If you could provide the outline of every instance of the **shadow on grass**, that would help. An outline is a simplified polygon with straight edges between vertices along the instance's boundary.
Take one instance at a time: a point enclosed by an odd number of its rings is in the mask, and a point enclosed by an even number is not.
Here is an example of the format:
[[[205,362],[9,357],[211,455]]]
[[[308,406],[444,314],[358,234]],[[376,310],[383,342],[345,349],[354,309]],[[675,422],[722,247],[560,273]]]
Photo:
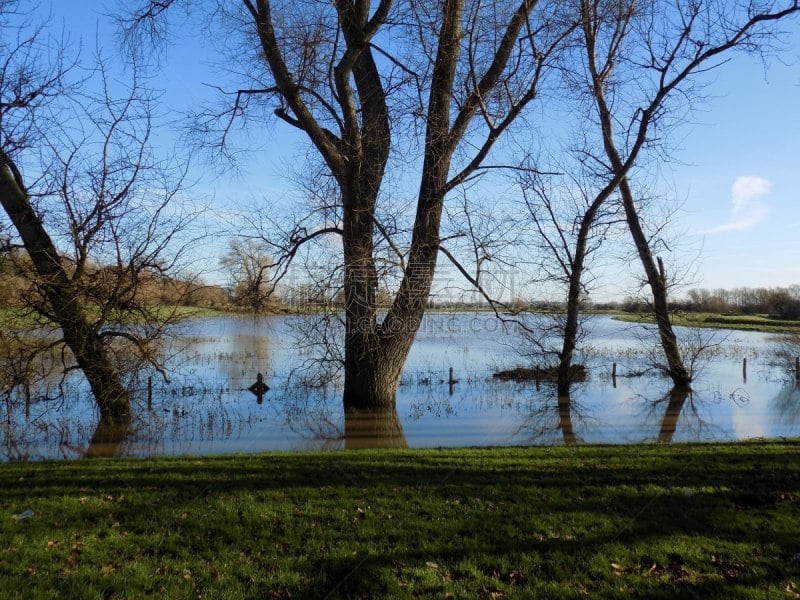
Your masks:
[[[165,563],[189,564],[198,593],[215,589],[210,565],[227,564],[221,576],[228,586],[247,585],[244,595],[269,592],[275,597],[394,597],[412,595],[488,596],[492,594],[579,597],[591,592],[612,597],[750,597],[752,590],[771,590],[786,578],[800,576],[800,565],[793,558],[800,549],[800,442],[759,444],[371,452],[111,460],[5,465],[0,472],[0,506],[7,514],[31,506],[36,514],[25,526],[29,536],[91,536],[101,548],[116,540],[110,555],[121,564],[133,562],[156,567]],[[129,593],[148,589],[128,572],[124,579]],[[14,527],[7,518],[0,531]]]

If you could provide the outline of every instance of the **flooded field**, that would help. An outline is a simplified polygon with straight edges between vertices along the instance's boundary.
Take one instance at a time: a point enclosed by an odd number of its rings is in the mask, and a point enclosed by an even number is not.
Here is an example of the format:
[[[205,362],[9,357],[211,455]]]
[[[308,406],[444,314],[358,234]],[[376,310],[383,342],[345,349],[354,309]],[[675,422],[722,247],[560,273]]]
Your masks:
[[[68,379],[56,390],[37,390],[27,405],[16,398],[0,403],[0,455],[4,461],[80,457],[88,454],[163,455],[343,448],[371,446],[418,447],[732,440],[800,435],[800,394],[789,366],[774,359],[775,337],[763,333],[705,330],[699,334],[708,348],[691,393],[672,391],[670,381],[651,367],[651,336],[642,328],[597,315],[590,323],[590,347],[579,357],[590,373],[587,381],[574,386],[571,397],[558,399],[551,383],[500,381],[491,375],[499,370],[534,365],[518,329],[484,313],[432,313],[426,317],[411,353],[397,395],[396,412],[345,417],[341,404],[341,386],[331,368],[319,370],[313,346],[298,346],[299,335],[312,317],[222,317],[188,320],[172,340],[169,384],[153,373],[138,377],[134,426],[120,434],[99,436],[97,413],[81,379]],[[260,372],[268,391],[250,391]],[[698,332],[678,329],[679,335],[690,341]]]

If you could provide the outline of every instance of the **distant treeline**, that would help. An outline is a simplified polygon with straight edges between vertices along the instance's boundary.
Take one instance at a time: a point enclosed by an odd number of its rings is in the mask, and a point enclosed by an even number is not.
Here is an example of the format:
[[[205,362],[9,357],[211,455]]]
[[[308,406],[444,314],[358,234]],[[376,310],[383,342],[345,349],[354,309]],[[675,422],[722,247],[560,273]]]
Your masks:
[[[751,288],[745,287],[730,289],[715,289],[711,290],[703,288],[689,290],[685,298],[670,302],[672,309],[693,312],[754,314],[765,314],[782,319],[800,319],[800,284],[787,287],[763,288]],[[631,312],[650,310],[640,300],[630,298],[623,303],[622,308]]]

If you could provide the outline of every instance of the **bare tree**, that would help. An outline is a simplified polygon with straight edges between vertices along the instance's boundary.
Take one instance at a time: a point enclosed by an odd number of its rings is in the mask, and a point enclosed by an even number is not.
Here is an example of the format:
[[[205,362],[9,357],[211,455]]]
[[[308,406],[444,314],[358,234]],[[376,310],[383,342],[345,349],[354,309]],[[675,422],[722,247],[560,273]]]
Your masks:
[[[618,187],[628,226],[652,293],[654,313],[670,376],[676,385],[689,385],[692,373],[685,366],[670,320],[667,298],[668,278],[660,258],[654,256],[640,216],[630,178],[643,150],[663,147],[662,137],[699,98],[702,89],[700,76],[724,64],[727,54],[735,50],[766,52],[778,38],[775,23],[800,11],[797,1],[771,2],[746,1],[727,3],[692,0],[678,0],[674,2],[581,0],[581,27],[585,57],[583,70],[593,99],[596,120],[604,151],[593,158],[606,170],[608,180]]]
[[[670,250],[664,240],[664,228],[671,218],[652,215],[663,203],[638,193],[635,188],[644,164],[655,154],[661,159],[669,154],[665,134],[681,123],[695,101],[702,99],[702,75],[724,63],[726,54],[738,49],[767,51],[779,36],[773,23],[798,11],[797,3],[737,3],[735,7],[725,7],[713,2],[622,2],[599,0],[583,0],[580,4],[579,26],[572,44],[557,57],[563,76],[562,110],[575,109],[574,130],[565,149],[545,148],[544,160],[551,154],[556,167],[547,171],[522,169],[518,175],[523,203],[518,230],[533,229],[525,246],[535,249],[527,260],[536,269],[535,286],[540,292],[548,286],[564,292],[560,309],[536,317],[536,327],[523,327],[527,344],[538,357],[557,358],[558,395],[568,394],[575,352],[582,333],[581,308],[593,282],[588,264],[611,233],[619,233],[616,223],[624,223],[635,241],[633,260],[643,263],[665,361],[657,361],[678,385],[687,385],[694,375],[695,349],[706,350],[706,344],[690,344],[688,366],[669,319],[667,293],[678,279],[672,272],[669,279],[657,249]]]
[[[245,307],[255,312],[262,312],[267,309],[274,289],[269,272],[273,262],[268,253],[268,248],[264,243],[254,239],[242,239],[234,238],[229,244],[228,252],[222,257],[220,263],[228,276],[232,300],[236,305]]]
[[[607,185],[597,190],[591,174],[587,175],[579,160],[573,167],[585,172],[545,177],[537,174],[523,176],[520,181],[525,217],[533,226],[531,245],[536,248],[538,277],[542,284],[555,285],[565,296],[565,306],[549,313],[550,326],[538,329],[526,328],[526,337],[537,353],[544,356],[553,355],[557,358],[557,392],[559,397],[568,396],[572,381],[574,355],[584,332],[581,319],[584,302],[592,286],[589,275],[589,263],[619,220],[618,206],[607,201],[614,190]],[[554,342],[560,344],[558,348],[553,347]]]
[[[233,104],[219,116],[220,138],[224,144],[234,122],[258,106],[271,105],[278,119],[304,132],[335,182],[342,218],[329,226],[297,229],[287,254],[274,258],[282,266],[294,256],[296,246],[324,235],[338,235],[341,240],[345,307],[344,356],[344,405],[350,408],[391,407],[402,369],[426,307],[441,246],[441,223],[446,195],[487,168],[487,159],[496,143],[537,95],[539,83],[553,56],[573,28],[574,20],[562,18],[563,3],[523,0],[519,2],[467,3],[462,0],[447,0],[442,3],[338,0],[327,4],[312,2],[290,3],[261,0],[241,0],[241,11],[229,10],[236,23],[246,24],[248,39],[257,45],[256,62],[247,69],[252,78],[232,95]],[[418,187],[408,246],[394,245],[403,264],[391,306],[379,317],[376,241],[387,238],[388,229],[379,220],[379,202],[385,202],[387,170],[413,171]],[[179,1],[146,2],[130,17],[128,33],[163,33],[164,13]]]
[[[10,224],[7,248],[24,249],[24,264],[17,260],[16,275],[26,280],[24,303],[40,317],[47,348],[59,349],[64,373],[76,368],[84,373],[105,422],[126,423],[130,418],[130,401],[120,366],[135,355],[157,366],[155,342],[170,317],[157,312],[155,305],[145,294],[146,288],[166,277],[177,255],[170,252],[186,219],[168,207],[181,185],[184,172],[156,159],[150,147],[152,99],[143,90],[135,68],[127,94],[117,99],[109,90],[117,85],[101,60],[92,72],[83,71],[75,60],[68,59],[63,44],[50,38],[11,2],[0,3],[0,201]],[[95,96],[83,90],[100,89]]]

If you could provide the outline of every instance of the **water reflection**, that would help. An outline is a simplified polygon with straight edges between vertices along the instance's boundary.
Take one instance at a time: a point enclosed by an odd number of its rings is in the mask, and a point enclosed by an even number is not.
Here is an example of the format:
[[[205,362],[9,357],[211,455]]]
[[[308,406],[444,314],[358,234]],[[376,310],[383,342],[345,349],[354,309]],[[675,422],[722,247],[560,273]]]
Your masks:
[[[541,393],[535,392],[530,398],[523,420],[518,432],[524,436],[523,443],[551,444],[561,442],[565,445],[575,445],[583,441],[576,431],[575,422],[584,429],[589,418],[589,413],[583,403],[577,401],[572,394],[556,395],[554,386],[547,386],[547,390],[540,388]]]
[[[344,439],[346,449],[379,448],[407,448],[408,444],[395,406],[368,411],[346,411],[344,416],[345,420]]]
[[[690,395],[691,391],[690,386],[674,386],[665,397],[668,402],[661,424],[658,436],[658,441],[662,443],[667,443],[671,442],[675,433],[680,415],[686,402]]]
[[[257,405],[263,403],[263,398],[265,393],[270,390],[269,386],[264,383],[263,378],[263,374],[259,372],[257,375],[256,382],[254,383],[248,388],[250,392],[256,396]]]
[[[531,383],[497,382],[491,373],[518,366],[519,357],[499,330],[477,325],[496,323],[490,315],[447,314],[447,327],[423,327],[410,357],[397,394],[396,408],[376,413],[343,413],[340,385],[311,386],[298,375],[307,372],[307,355],[291,346],[286,317],[268,317],[258,320],[229,317],[194,321],[185,331],[186,348],[170,371],[171,381],[156,384],[149,404],[144,386],[139,390],[133,423],[127,430],[97,422],[96,410],[83,383],[58,382],[59,398],[45,388],[32,388],[29,402],[20,388],[0,389],[0,461],[108,455],[164,455],[330,448],[476,446],[531,444],[622,443],[650,441],[707,441],[800,435],[800,390],[793,384],[785,387],[785,368],[768,364],[766,336],[742,332],[719,348],[693,391],[671,389],[664,378],[643,374],[639,344],[623,324],[599,317],[595,331],[596,347],[586,357],[591,379],[561,398],[545,383],[538,392]],[[748,357],[748,380],[742,383],[742,357]],[[272,390],[260,396],[252,389],[254,381]],[[433,314],[429,320],[446,318]]]
[[[780,415],[781,419],[786,425],[795,426],[800,422],[800,384],[796,383],[789,383],[783,386],[780,391],[772,401],[777,413]]]
[[[651,431],[655,428],[658,433],[643,436],[640,441],[649,441],[654,439],[660,443],[670,443],[676,441],[705,441],[747,439],[763,435],[759,429],[762,424],[753,421],[748,415],[752,399],[744,387],[738,387],[729,392],[723,392],[716,388],[681,386],[674,386],[655,400],[649,399],[654,396],[637,394],[637,403],[644,407],[642,429]]]
[[[85,458],[110,457],[121,455],[120,451],[124,442],[128,437],[131,431],[131,419],[129,418],[124,422],[119,421],[106,418],[101,418],[98,423],[94,433],[84,454]]]
[[[319,443],[321,448],[332,449],[343,447],[347,449],[378,448],[407,448],[408,445],[397,409],[395,405],[373,410],[354,410],[342,411],[341,404],[340,390],[332,388],[311,389],[288,385],[278,405],[277,411],[283,411],[287,424],[296,434]]]
[[[561,431],[565,445],[574,445],[577,441],[573,428],[571,411],[572,407],[572,402],[569,394],[558,396],[558,405],[559,427]]]

